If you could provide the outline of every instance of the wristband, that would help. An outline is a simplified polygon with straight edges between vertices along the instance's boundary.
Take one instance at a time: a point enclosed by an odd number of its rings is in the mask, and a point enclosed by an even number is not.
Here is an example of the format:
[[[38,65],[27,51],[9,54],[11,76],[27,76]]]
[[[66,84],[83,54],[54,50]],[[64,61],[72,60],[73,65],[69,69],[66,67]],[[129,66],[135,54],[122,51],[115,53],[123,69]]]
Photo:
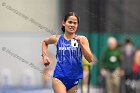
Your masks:
[[[41,56],[43,57],[48,55],[45,54],[44,56],[43,53]]]
[[[49,61],[48,63],[44,63],[45,67],[47,67],[50,63]]]

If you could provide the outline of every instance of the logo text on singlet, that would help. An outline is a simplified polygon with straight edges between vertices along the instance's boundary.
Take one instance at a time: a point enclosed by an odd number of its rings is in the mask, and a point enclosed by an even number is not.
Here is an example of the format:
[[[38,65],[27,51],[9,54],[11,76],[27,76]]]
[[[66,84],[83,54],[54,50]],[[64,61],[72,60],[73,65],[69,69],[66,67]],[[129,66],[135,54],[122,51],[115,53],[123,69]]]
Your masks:
[[[76,50],[78,48],[74,47],[59,47],[59,50]]]

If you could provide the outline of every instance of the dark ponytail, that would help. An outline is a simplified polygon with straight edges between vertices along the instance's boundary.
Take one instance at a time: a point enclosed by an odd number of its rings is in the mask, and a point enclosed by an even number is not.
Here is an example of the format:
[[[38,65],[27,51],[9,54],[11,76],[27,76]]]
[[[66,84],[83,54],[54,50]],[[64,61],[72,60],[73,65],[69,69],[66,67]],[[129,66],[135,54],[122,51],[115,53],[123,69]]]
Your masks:
[[[77,19],[79,25],[80,19],[75,12],[70,12],[66,14],[63,20],[65,23],[70,16],[75,16]],[[65,26],[62,25],[61,29],[64,33],[65,31]]]
[[[62,26],[61,29],[64,33],[65,31],[65,26]]]

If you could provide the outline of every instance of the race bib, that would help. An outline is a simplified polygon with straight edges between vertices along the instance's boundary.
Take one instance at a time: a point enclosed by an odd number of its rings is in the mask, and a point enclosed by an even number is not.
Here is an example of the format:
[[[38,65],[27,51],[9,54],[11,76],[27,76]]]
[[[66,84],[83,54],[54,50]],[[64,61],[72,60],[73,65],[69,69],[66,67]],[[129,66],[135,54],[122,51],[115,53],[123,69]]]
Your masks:
[[[78,43],[77,40],[73,39],[71,41],[71,46],[74,47],[78,47]]]
[[[118,61],[117,60],[116,56],[111,56],[109,60],[110,60],[110,62],[114,63],[114,62]]]

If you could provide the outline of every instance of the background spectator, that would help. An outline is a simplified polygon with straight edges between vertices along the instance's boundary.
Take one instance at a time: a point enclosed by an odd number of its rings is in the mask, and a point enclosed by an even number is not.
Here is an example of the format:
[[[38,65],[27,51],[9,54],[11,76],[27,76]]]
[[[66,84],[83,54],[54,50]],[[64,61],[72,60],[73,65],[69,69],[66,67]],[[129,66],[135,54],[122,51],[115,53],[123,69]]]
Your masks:
[[[124,71],[125,75],[129,75],[132,71],[132,67],[134,55],[135,49],[136,49],[132,42],[130,38],[127,38],[125,41],[125,42],[121,49],[122,57],[122,63],[121,61],[122,68]]]
[[[83,81],[82,80],[83,84],[82,87],[83,85],[83,93],[87,93],[88,85],[89,74],[90,72],[89,73],[90,67],[88,67],[92,65],[92,63],[89,63],[85,58],[85,57],[82,58],[83,66],[83,74],[84,72],[83,76],[84,74]]]
[[[120,93],[120,77],[118,77],[118,76],[120,72],[120,61],[121,55],[120,51],[117,46],[118,45],[117,40],[113,37],[109,37],[108,40],[108,47],[104,53],[103,55],[101,67],[101,75],[105,77],[106,89],[107,93]]]
[[[125,83],[126,87],[126,93],[139,93],[140,89],[140,85],[139,87],[140,81],[140,50],[136,50],[135,54],[134,55],[133,65],[132,69],[132,73],[128,76],[124,79],[126,79]]]
[[[134,57],[134,53],[136,48],[135,47],[133,44],[133,43],[130,38],[126,38],[125,41],[124,45],[121,47],[122,58],[121,61],[121,65],[124,76],[122,78],[122,83],[121,81],[122,89],[121,87],[122,93],[127,93],[129,92],[126,92],[125,83],[125,77],[129,76],[132,72],[132,69]]]

